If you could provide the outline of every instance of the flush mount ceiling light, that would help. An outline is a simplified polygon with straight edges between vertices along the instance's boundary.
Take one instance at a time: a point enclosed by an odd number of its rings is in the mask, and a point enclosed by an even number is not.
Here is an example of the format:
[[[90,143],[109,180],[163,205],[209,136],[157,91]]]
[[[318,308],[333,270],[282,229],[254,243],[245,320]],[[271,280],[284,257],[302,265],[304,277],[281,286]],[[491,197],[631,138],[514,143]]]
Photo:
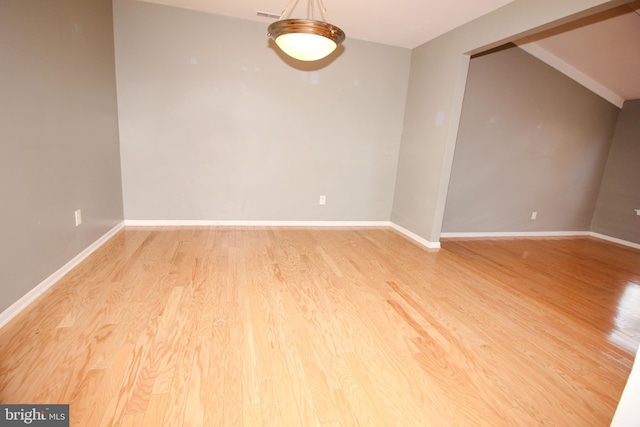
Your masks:
[[[332,53],[345,39],[345,34],[341,29],[329,23],[326,10],[321,0],[307,0],[307,19],[287,19],[292,10],[291,6],[295,7],[299,0],[291,0],[283,11],[278,20],[268,27],[268,36],[274,40],[280,49],[293,58],[303,61],[313,61],[321,59]],[[316,6],[324,20],[315,20]]]

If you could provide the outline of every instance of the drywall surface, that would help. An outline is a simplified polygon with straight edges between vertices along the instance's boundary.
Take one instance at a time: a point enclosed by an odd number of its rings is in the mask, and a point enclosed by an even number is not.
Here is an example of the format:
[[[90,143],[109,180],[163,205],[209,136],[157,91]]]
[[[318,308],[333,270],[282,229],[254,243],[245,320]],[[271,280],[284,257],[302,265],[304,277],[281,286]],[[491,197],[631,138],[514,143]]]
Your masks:
[[[450,180],[442,232],[589,231],[619,109],[561,73],[517,47],[513,46],[471,59],[470,67]],[[533,211],[537,217],[531,220]]]
[[[591,231],[635,243],[640,243],[640,217],[636,211],[640,206],[640,100],[630,100],[625,102],[619,115],[611,149],[603,178],[591,227]]]
[[[111,1],[105,0],[77,0],[39,1],[4,0],[0,4],[0,134],[0,198],[2,202],[0,217],[0,310],[4,310],[65,264],[122,220],[122,206]],[[76,228],[74,210],[82,211],[82,225]]]
[[[114,1],[116,54],[125,218],[135,220],[389,220],[391,209],[409,70],[410,50],[348,39],[334,60],[315,63],[292,62],[281,56],[265,35],[269,20],[262,24],[177,8],[126,0]],[[326,195],[326,206],[319,205],[319,196]]]
[[[462,103],[467,62],[464,58],[468,53],[476,53],[481,49],[496,47],[512,39],[522,37],[555,21],[560,21],[570,16],[598,6],[608,7],[614,3],[597,0],[568,0],[560,2],[552,0],[518,0],[447,33],[413,50],[408,91],[391,220],[401,226],[432,242],[439,240]]]

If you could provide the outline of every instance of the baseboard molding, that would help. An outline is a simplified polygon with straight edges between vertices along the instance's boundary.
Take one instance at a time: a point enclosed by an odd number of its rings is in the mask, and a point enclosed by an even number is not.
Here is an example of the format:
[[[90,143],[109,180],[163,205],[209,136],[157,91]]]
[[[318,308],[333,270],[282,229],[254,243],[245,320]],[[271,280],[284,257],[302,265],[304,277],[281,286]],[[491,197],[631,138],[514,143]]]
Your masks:
[[[507,237],[520,237],[524,238],[529,237],[566,237],[589,236],[591,232],[585,231],[550,231],[548,232],[444,232],[439,236],[442,238],[484,238]]]
[[[638,249],[640,249],[640,244],[601,234],[587,231],[555,231],[551,232],[444,232],[439,236],[442,238],[476,238],[480,239],[485,238],[511,237],[516,238],[541,237],[571,237],[588,236],[603,240]]]
[[[613,237],[597,233],[591,232],[589,235],[592,237],[604,240],[622,245],[630,247],[637,249],[640,249],[640,244],[623,240],[618,238]]]
[[[88,247],[10,306],[0,314],[0,328],[1,328],[92,253],[105,243],[119,231],[126,226],[152,227],[157,226],[243,226],[294,227],[390,227],[420,245],[430,249],[437,249],[441,247],[440,242],[432,242],[390,221],[262,221],[240,220],[125,220],[115,226]],[[634,248],[640,250],[640,244],[592,232],[567,231],[569,232],[503,232],[441,233],[441,238],[481,238],[504,237],[537,237],[588,236]]]
[[[51,287],[75,267],[106,242],[125,226],[124,221],[114,227],[85,249],[59,269],[33,288],[22,297],[10,306],[0,314],[0,329],[47,290]]]
[[[281,221],[259,220],[124,220],[125,226],[148,227],[204,226],[218,226],[223,227],[227,226],[240,227],[391,227],[410,239],[425,247],[432,249],[440,248],[440,242],[431,242],[404,228],[390,221]]]
[[[181,226],[219,226],[223,227],[227,226],[242,227],[389,227],[390,221],[283,221],[261,220],[124,220],[125,226],[152,227],[166,226],[170,227]]]
[[[423,238],[412,232],[392,222],[389,225],[389,226],[410,239],[423,246],[430,249],[440,249],[440,242],[432,242]]]

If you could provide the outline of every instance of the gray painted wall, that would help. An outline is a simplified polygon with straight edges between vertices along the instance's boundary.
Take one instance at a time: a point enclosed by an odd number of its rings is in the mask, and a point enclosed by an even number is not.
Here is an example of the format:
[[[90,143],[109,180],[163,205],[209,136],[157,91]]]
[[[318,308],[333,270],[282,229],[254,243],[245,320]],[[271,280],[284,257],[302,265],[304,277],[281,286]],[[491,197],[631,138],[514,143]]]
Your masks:
[[[471,59],[442,228],[443,232],[589,231],[619,109],[584,87],[517,47],[510,47]],[[531,220],[531,214],[537,211],[537,220]]]
[[[434,243],[439,240],[463,97],[469,53],[476,53],[543,29],[548,23],[573,17],[589,8],[611,8],[615,3],[599,0],[518,0],[447,33],[413,50],[408,90],[391,221]]]
[[[640,100],[625,101],[619,116],[613,139],[612,145],[599,194],[591,228],[592,231],[631,242],[640,243],[640,216],[636,215],[635,209],[640,209]]]
[[[122,220],[122,204],[119,157],[111,1],[107,0],[71,0],[45,1],[1,0],[0,5],[0,123],[2,141],[0,145],[0,225],[0,313]],[[83,224],[75,228],[74,212],[77,208],[82,210]]]
[[[345,44],[345,53],[331,62],[301,66],[285,61],[268,42],[265,23],[242,21],[194,11],[127,0],[114,1],[117,75],[125,218],[145,220],[389,220],[391,210],[409,70],[410,50],[349,39]],[[319,206],[319,195],[326,195],[326,206]]]

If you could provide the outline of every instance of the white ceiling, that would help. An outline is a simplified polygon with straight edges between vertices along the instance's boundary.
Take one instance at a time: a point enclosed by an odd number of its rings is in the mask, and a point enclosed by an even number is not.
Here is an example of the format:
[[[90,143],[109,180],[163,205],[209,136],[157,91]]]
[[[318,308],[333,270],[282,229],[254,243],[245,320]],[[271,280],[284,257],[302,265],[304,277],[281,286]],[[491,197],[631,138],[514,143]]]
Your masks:
[[[394,0],[390,1],[376,0],[323,0],[331,23],[341,28],[345,32],[346,37],[412,49],[450,30],[509,3],[514,0]],[[256,16],[257,11],[280,15],[290,0],[142,0],[149,2],[179,7],[255,21],[270,23],[276,19]],[[289,17],[296,18],[305,18],[307,11],[307,0],[298,0]]]
[[[578,81],[614,104],[620,107],[625,99],[640,99],[640,0],[636,0],[629,4],[546,32],[517,42],[521,47]],[[338,26],[345,32],[347,37],[406,48],[414,48],[450,30],[507,4],[514,0],[396,0],[392,1],[372,0],[323,0],[331,23]],[[258,11],[279,15],[290,0],[141,0],[148,2],[178,7],[266,23],[274,22],[274,18],[257,16]],[[290,17],[306,17],[307,0],[297,0],[298,4],[292,10]]]
[[[561,26],[516,43],[529,52],[568,75],[616,105],[621,106],[624,100],[640,99],[640,1],[626,5]]]

